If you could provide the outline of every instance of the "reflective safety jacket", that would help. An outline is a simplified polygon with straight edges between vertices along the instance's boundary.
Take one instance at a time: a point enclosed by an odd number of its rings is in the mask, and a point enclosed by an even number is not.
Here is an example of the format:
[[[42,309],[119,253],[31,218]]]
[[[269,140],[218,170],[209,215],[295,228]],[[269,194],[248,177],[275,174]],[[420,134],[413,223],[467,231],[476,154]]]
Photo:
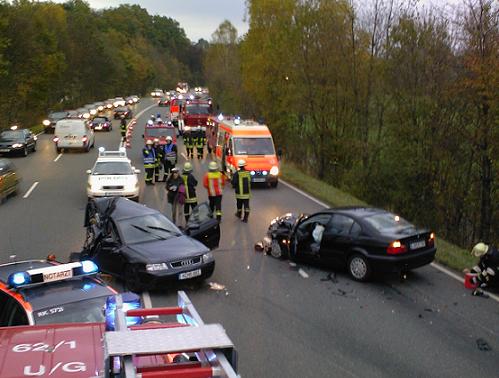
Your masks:
[[[126,123],[123,123],[123,121],[120,125],[120,130],[123,137],[126,133],[127,129]]]
[[[187,148],[192,148],[194,144],[194,139],[190,133],[186,133],[183,138],[184,140],[184,144],[186,147]]]
[[[159,166],[161,161],[163,160],[163,151],[162,146],[158,145],[159,146],[153,147],[155,151],[156,159],[156,165]]]
[[[250,172],[243,169],[238,170],[240,171],[235,172],[233,176],[231,181],[232,185],[235,189],[235,193],[236,199],[249,199],[251,195],[251,177]]]
[[[203,186],[207,189],[209,198],[210,197],[222,195],[222,191],[225,183],[225,179],[224,175],[220,172],[212,172],[210,171],[205,174],[203,181]]]
[[[152,148],[145,147],[142,152],[143,152],[143,157],[144,167],[147,168],[153,168],[155,167],[156,159],[156,153],[154,149]]]
[[[189,172],[183,172],[182,175],[183,182],[186,189],[185,198],[185,203],[197,203],[196,188],[196,187],[198,183],[194,176]]]
[[[163,151],[163,160],[168,160],[171,164],[176,164],[177,160],[177,146],[173,143],[168,144],[168,143],[163,146],[162,145]]]

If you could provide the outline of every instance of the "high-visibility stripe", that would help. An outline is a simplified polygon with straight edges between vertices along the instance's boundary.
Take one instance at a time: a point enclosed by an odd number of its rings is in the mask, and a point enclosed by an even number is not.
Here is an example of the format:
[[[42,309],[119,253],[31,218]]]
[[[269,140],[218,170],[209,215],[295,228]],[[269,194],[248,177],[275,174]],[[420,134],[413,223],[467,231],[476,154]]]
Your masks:
[[[222,193],[222,174],[219,172],[209,172],[207,173],[208,177],[208,195],[210,196],[214,196],[221,195]]]
[[[237,173],[238,183],[238,190],[236,193],[236,198],[241,199],[249,199],[250,197],[250,187],[251,177],[249,172],[244,170],[242,170]]]

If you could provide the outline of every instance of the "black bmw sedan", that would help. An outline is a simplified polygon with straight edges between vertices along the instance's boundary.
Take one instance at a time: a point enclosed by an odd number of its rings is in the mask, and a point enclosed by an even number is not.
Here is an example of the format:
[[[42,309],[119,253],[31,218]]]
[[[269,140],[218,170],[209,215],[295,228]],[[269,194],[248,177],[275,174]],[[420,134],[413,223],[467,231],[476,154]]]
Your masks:
[[[85,223],[87,235],[83,250],[79,255],[80,260],[91,259],[99,266],[100,270],[122,279],[131,291],[140,291],[170,282],[196,279],[200,280],[210,277],[214,271],[215,261],[211,250],[219,246],[220,230],[217,220],[213,218],[207,203],[200,204],[193,212],[185,230],[181,230],[160,212],[124,198],[116,197],[89,200],[86,210]]]
[[[0,133],[0,154],[16,154],[26,156],[31,152],[37,151],[36,150],[37,137],[28,129],[20,129],[16,126],[12,126],[10,130],[5,130]]]
[[[314,262],[338,268],[345,268],[356,281],[367,281],[374,273],[405,272],[429,264],[434,260],[436,252],[434,232],[419,228],[397,215],[381,209],[362,207],[346,207],[329,209],[310,215],[287,214],[272,220],[263,243],[264,249],[276,258],[284,257],[305,262]]]

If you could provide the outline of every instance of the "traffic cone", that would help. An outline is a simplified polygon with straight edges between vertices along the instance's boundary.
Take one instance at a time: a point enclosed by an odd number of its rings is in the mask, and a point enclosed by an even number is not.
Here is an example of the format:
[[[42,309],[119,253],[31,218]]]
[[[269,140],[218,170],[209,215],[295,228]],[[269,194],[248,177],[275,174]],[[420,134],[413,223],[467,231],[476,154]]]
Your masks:
[[[473,278],[474,278],[478,275],[474,273],[466,273],[464,277],[464,284],[465,288],[470,289],[476,289],[478,286],[478,282],[473,282]]]

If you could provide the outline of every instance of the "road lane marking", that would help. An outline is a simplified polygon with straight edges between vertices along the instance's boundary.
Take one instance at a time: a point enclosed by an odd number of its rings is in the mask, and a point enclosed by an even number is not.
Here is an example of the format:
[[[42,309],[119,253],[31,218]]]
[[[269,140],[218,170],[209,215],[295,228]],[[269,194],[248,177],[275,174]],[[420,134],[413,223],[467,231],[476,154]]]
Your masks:
[[[28,198],[35,188],[38,186],[39,182],[34,182],[33,184],[26,193],[23,197],[24,199]]]
[[[60,153],[53,161],[53,162],[57,162],[62,156],[62,153]]]
[[[309,278],[308,272],[307,274],[301,267],[298,271],[299,275],[304,278]]]
[[[280,182],[288,187],[321,206],[325,208],[329,208],[332,207],[314,197],[281,179]],[[433,261],[430,265],[434,268],[463,284],[465,278],[460,276],[459,275],[447,268]],[[486,291],[490,298],[491,298],[499,303],[499,296]]]

